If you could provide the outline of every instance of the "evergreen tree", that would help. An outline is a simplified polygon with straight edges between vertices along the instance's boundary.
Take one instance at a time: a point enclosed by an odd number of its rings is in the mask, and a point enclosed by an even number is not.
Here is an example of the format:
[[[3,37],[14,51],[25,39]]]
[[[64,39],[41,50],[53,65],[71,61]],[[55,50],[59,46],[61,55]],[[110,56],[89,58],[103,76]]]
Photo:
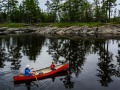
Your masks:
[[[24,8],[25,12],[24,12],[26,16],[26,20],[28,24],[29,22],[29,24],[38,22],[39,18],[40,10],[39,5],[38,7],[39,3],[38,0],[25,0],[23,3]]]
[[[2,1],[4,9],[4,10],[7,14],[7,22],[10,22],[11,21],[10,17],[11,19],[11,14],[17,9],[17,5],[18,1],[16,0],[4,0]]]
[[[115,19],[117,16],[117,9],[114,10],[114,19],[111,18],[111,13],[112,8],[114,8],[116,4],[115,4],[117,0],[94,0],[94,4],[92,4],[86,0],[47,0],[46,4],[45,4],[47,7],[47,12],[41,10],[39,6],[39,1],[37,0],[22,0],[22,3],[19,4],[18,0],[0,0],[0,23],[7,22],[23,23],[27,23],[29,24],[33,23],[46,22],[82,22],[108,22],[112,19],[113,21],[117,21],[117,19]]]
[[[108,20],[110,21],[111,7],[112,9],[115,4],[116,0],[102,0],[102,10],[104,16],[106,17],[104,18],[105,20],[106,23]]]
[[[50,13],[50,15],[52,15],[54,20],[53,21],[55,22],[59,20],[59,17],[60,13],[59,15],[60,10],[61,6],[60,8],[61,4],[61,0],[51,0],[51,2],[47,1],[45,5],[47,6],[47,10],[49,14]],[[50,11],[51,12],[49,12],[49,11]]]

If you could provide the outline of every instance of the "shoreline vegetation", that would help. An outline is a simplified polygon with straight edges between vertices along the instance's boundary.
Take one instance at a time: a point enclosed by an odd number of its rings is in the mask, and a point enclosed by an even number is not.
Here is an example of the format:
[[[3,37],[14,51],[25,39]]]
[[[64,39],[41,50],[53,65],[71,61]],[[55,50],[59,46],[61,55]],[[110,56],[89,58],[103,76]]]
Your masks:
[[[120,23],[114,22],[108,23],[94,22],[78,23],[80,22],[73,23],[69,22],[66,23],[64,22],[62,23],[35,23],[31,24],[21,23],[0,23],[0,28],[6,27],[9,28],[21,28],[34,27],[53,27],[64,28],[73,26],[77,26],[81,27],[84,26],[93,27],[97,27],[111,25],[120,25]]]
[[[32,25],[21,23],[8,23],[0,24],[0,35],[4,35],[17,34],[30,34],[32,33],[46,35],[50,34],[63,35],[74,35],[79,36],[83,35],[87,36],[85,35],[90,35],[94,36],[97,35],[101,36],[102,35],[107,36],[105,35],[110,36],[120,36],[120,24],[116,23],[99,23],[92,22],[88,23],[50,23],[30,24]]]

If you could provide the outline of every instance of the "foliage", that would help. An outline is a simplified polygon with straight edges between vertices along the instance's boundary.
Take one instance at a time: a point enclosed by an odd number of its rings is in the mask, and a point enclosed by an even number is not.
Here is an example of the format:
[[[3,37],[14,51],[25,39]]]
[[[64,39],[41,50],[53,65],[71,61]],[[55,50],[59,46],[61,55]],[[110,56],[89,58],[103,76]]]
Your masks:
[[[73,23],[65,22],[67,23],[63,22],[61,23],[41,23],[40,26],[54,26],[62,28],[64,27],[77,26],[85,26],[92,27],[105,25],[105,23],[96,22],[98,23],[94,22],[84,23]]]
[[[17,27],[21,28],[26,26],[22,23],[2,23],[1,25],[0,23],[0,27],[8,27],[12,28],[13,27]]]
[[[73,26],[77,21],[77,23],[96,22],[102,22],[107,23],[111,21],[118,22],[119,22],[119,19],[116,19],[117,15],[117,8],[116,10],[115,8],[117,4],[116,3],[117,0],[94,0],[94,3],[87,2],[89,1],[87,0],[47,0],[46,4],[45,4],[47,7],[47,11],[43,11],[39,6],[39,1],[37,0],[21,0],[23,1],[19,4],[18,0],[0,0],[0,23],[27,23],[31,25],[34,23],[61,23],[56,25],[63,27],[64,25],[67,26],[71,26],[71,21]],[[63,25],[61,24],[62,22],[68,22],[63,24]],[[115,9],[114,11],[113,13],[111,10]],[[70,25],[67,25],[67,23],[70,24]],[[78,26],[81,25],[80,23]],[[120,12],[119,9],[118,12]],[[115,16],[114,17],[114,18],[111,17]]]

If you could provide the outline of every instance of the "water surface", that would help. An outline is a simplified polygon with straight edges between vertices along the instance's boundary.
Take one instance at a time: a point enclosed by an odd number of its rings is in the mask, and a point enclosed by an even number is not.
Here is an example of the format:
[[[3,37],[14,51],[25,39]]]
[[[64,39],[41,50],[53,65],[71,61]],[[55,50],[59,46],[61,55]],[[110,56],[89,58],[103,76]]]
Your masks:
[[[20,35],[15,36],[11,35],[12,36],[1,36],[0,39],[0,90],[51,90],[49,89],[56,90],[68,90],[66,89],[76,90],[119,90],[120,86],[120,39],[93,38],[85,38],[57,37],[48,37],[37,35],[26,35],[18,36]],[[69,68],[68,70],[69,74],[58,77],[55,78],[54,83],[51,78],[43,80],[35,81],[33,82],[39,85],[37,87],[34,83],[27,84],[24,83],[15,85],[13,81],[13,76],[18,74],[20,73],[24,73],[24,71],[26,64],[28,64],[36,69],[39,69],[44,68],[50,66],[50,65],[52,61],[53,61],[57,64],[59,64],[62,62],[68,62],[69,60]],[[57,60],[55,60],[54,61],[52,56],[55,51]]]

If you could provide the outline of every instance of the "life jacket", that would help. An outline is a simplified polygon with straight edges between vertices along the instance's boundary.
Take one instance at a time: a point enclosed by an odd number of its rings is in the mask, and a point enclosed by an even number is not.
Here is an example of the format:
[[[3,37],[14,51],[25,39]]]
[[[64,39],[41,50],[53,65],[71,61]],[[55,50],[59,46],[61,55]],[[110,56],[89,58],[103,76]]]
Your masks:
[[[29,76],[32,75],[28,73],[30,73],[30,69],[26,68],[25,71],[25,76]]]
[[[55,68],[55,65],[53,64],[52,63],[50,67],[51,69]]]

